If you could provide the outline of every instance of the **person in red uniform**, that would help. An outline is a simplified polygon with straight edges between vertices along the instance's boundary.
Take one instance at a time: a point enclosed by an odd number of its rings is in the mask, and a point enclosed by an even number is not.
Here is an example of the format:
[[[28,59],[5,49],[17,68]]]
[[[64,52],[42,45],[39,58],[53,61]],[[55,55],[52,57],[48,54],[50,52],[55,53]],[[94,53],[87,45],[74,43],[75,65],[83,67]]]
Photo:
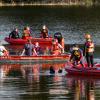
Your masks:
[[[23,33],[22,38],[25,39],[29,39],[31,36],[31,32],[30,27],[26,26],[28,27],[25,27]]]
[[[52,43],[52,47],[51,51],[52,55],[59,55],[63,53],[64,53],[64,48],[59,44],[57,39],[54,39]]]

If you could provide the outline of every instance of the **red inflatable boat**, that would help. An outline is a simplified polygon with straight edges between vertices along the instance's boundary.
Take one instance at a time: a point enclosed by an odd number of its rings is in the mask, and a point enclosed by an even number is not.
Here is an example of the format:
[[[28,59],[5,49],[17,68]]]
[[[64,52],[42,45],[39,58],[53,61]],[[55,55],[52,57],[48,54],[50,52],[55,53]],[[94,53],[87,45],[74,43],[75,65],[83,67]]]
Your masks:
[[[87,76],[100,76],[100,64],[96,63],[98,64],[95,64],[93,68],[89,67],[81,67],[80,65],[75,67],[66,67],[66,70],[68,74],[72,75],[76,75],[80,76],[78,75]]]
[[[63,55],[54,56],[56,55],[48,55],[34,56],[10,56],[6,57],[2,56],[0,58],[0,63],[15,62],[13,63],[20,62],[24,62],[22,61],[26,62],[29,62],[42,61],[42,62],[47,61],[47,62],[50,61],[67,61],[70,55],[66,54],[61,54]]]
[[[37,42],[41,45],[49,45],[47,46],[52,45],[52,39],[54,38],[31,38],[32,43],[35,44],[33,43]],[[19,38],[20,39],[15,39],[7,37],[5,37],[5,41],[11,44],[22,45],[26,43],[27,41],[27,39],[23,39]]]

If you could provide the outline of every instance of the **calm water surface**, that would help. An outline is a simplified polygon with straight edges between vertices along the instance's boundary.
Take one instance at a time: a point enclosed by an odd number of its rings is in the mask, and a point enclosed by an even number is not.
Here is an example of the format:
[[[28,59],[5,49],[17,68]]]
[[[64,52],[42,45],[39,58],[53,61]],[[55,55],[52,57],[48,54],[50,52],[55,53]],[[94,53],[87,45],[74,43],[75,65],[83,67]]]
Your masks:
[[[34,36],[38,36],[40,32],[40,30],[43,24],[46,24],[48,27],[51,34],[53,34],[58,31],[62,33],[65,39],[65,43],[67,44],[78,43],[84,43],[84,39],[83,37],[84,33],[91,33],[93,36],[94,41],[96,44],[100,44],[100,24],[100,7],[87,8],[83,7],[61,7],[57,6],[59,7],[1,7],[0,10],[0,33],[2,34],[0,37],[1,40],[3,40],[5,36],[7,36],[13,28],[17,27],[19,30],[21,35],[24,27],[28,25],[29,26],[31,27],[33,37]]]
[[[1,65],[0,63],[0,100],[100,100],[100,82],[99,78],[84,77],[80,77],[68,76],[64,70],[63,70],[62,74],[57,72],[59,68],[63,68],[67,65],[64,63],[58,63],[56,62],[55,64],[51,63],[45,64],[30,64],[32,63],[25,65],[18,64],[6,65],[8,64]],[[7,44],[4,40],[5,36],[9,36],[8,35],[12,29],[16,27],[19,29],[20,35],[20,37],[24,27],[25,26],[30,26],[31,28],[32,33],[33,37],[35,36],[39,36],[40,30],[43,24],[45,24],[48,26],[49,30],[52,35],[56,32],[58,32],[58,31],[62,33],[65,39],[66,48],[66,52],[69,49],[66,44],[71,44],[75,43],[82,44],[84,43],[84,33],[91,33],[94,41],[97,46],[96,45],[95,60],[96,62],[100,62],[100,11],[100,7],[91,8],[77,7],[1,7],[0,10],[0,40],[1,40],[3,44]],[[6,46],[10,51],[13,54],[19,54],[23,47],[7,45]],[[51,65],[56,70],[56,74],[54,75],[50,74],[50,73],[49,69]]]
[[[63,69],[66,64],[64,63],[53,63],[55,64],[49,63],[43,63],[39,64],[33,64],[25,65],[17,64],[7,65],[9,64],[1,65],[0,68],[0,99],[3,100],[99,100],[100,98],[100,82],[99,78],[87,77],[80,77],[70,76],[66,75],[66,73],[64,69]],[[56,73],[57,74],[50,74],[50,70],[49,69],[51,65],[55,69]],[[58,73],[59,68],[63,70],[62,73]]]

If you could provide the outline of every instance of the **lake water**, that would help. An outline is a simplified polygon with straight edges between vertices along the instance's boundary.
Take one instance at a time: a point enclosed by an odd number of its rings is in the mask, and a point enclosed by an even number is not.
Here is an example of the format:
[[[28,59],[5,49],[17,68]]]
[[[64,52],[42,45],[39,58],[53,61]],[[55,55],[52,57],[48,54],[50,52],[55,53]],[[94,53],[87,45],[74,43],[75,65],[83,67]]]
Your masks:
[[[12,29],[16,27],[19,29],[20,35],[22,32],[24,27],[29,25],[32,31],[32,35],[34,36],[38,36],[40,32],[42,25],[47,25],[51,34],[53,34],[56,32],[61,32],[63,35],[65,39],[65,43],[68,44],[77,43],[79,44],[84,43],[84,37],[83,37],[85,33],[89,33],[92,34],[94,42],[99,45],[100,43],[100,22],[100,7],[91,8],[79,7],[58,7],[60,6],[54,7],[38,7],[34,6],[36,7],[1,7],[0,10],[0,35],[1,33],[0,39],[3,40],[5,36],[6,36],[10,33]]]
[[[100,88],[99,90],[100,81],[98,78],[84,77],[74,77],[66,75],[66,73],[63,69],[63,73],[56,73],[55,75],[51,75],[49,71],[50,66],[52,66],[57,70],[66,66],[66,64],[64,63],[60,63],[56,62],[55,64],[51,63],[46,64],[46,63],[31,64],[31,63],[27,65],[15,64],[10,65],[6,64],[0,65],[0,100],[61,100],[100,100]],[[4,45],[5,43],[7,47],[11,52],[14,51],[18,50],[17,51],[21,48],[14,49],[17,47],[16,46],[12,46],[7,44],[4,40],[5,36],[8,36],[12,29],[16,27],[19,29],[20,35],[21,36],[22,31],[25,26],[30,26],[31,28],[33,38],[34,37],[39,36],[39,35],[42,25],[47,25],[52,36],[55,32],[60,32],[63,34],[65,41],[66,47],[66,51],[68,50],[67,45],[75,43],[79,44],[83,44],[85,40],[84,39],[84,34],[87,33],[91,33],[94,41],[96,45],[95,60],[96,62],[100,62],[100,32],[100,7],[84,8],[86,7],[63,7],[59,6],[55,7],[46,7],[48,6],[42,7],[38,7],[34,6],[36,7],[1,7],[0,10],[0,39]]]
[[[100,100],[100,82],[99,78],[91,77],[80,77],[71,76],[67,75],[64,69],[63,69],[66,65],[66,63],[41,63],[31,64],[31,63],[27,65],[15,64],[5,64],[0,66],[0,99],[3,100]],[[49,69],[50,69],[51,65],[55,70],[55,74],[51,74]],[[62,69],[62,73],[58,72],[59,69]]]

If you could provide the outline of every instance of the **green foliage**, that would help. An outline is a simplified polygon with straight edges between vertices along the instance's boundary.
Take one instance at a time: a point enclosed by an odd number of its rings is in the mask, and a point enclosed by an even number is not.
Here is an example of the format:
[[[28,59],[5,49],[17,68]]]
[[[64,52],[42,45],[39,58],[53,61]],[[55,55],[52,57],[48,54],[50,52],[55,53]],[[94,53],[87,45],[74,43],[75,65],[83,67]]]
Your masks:
[[[90,6],[96,4],[100,4],[100,0],[0,0],[0,2],[5,3],[13,4],[13,3],[17,4],[18,3],[27,3],[31,4],[29,3],[33,4],[37,3],[42,4],[50,4],[48,3],[57,4],[61,4],[59,3],[63,4],[61,3],[71,5],[72,4],[79,5],[83,5]]]

